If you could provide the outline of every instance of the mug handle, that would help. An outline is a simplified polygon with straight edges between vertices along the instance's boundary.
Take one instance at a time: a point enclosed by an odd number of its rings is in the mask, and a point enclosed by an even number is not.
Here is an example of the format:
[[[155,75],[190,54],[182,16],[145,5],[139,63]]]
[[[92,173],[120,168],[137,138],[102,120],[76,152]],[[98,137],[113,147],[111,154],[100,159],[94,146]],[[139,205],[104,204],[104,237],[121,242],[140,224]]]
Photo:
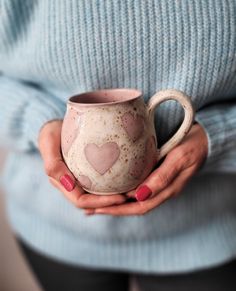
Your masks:
[[[184,110],[184,115],[185,113],[184,119],[180,127],[174,135],[158,150],[157,157],[157,161],[159,160],[169,153],[175,146],[179,144],[189,131],[192,125],[194,117],[194,111],[192,103],[190,98],[182,92],[174,89],[169,89],[167,90],[163,90],[158,92],[151,97],[147,105],[148,107],[148,114],[151,122],[154,124],[154,112],[157,106],[163,102],[169,100],[175,100],[179,102],[182,106]]]

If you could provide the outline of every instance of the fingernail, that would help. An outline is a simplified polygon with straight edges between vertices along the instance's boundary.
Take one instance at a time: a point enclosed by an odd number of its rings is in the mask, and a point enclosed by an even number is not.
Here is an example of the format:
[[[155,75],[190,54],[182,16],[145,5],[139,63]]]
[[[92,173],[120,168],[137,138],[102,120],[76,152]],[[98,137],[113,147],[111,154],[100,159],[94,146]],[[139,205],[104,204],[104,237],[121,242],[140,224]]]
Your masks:
[[[135,195],[136,199],[139,201],[144,201],[150,197],[152,193],[151,189],[148,186],[144,185],[140,187],[139,187]]]
[[[74,189],[75,185],[75,181],[73,181],[73,179],[68,175],[66,174],[62,176],[61,175],[60,182],[67,191],[70,192]]]

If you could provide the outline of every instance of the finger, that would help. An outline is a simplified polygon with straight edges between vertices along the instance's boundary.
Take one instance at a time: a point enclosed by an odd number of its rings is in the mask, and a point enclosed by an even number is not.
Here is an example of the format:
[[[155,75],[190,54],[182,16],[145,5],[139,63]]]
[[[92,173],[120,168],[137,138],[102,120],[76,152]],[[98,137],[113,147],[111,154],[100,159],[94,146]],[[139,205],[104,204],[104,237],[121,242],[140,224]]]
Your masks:
[[[55,156],[61,158],[61,135],[62,121],[56,120],[58,121],[53,121],[46,123],[43,127],[40,132],[39,139],[39,149],[42,156],[47,160],[53,159]]]
[[[60,148],[61,140],[61,124],[60,120],[55,122],[52,122],[46,125],[42,130],[40,134],[39,145],[39,149],[44,162],[44,165],[46,173],[49,177],[59,182],[64,187],[67,192],[71,192],[76,186],[75,179],[63,161]]]
[[[78,198],[83,194],[83,190],[82,189],[78,189],[77,186],[71,191],[70,192],[66,190],[65,189],[61,184],[61,183],[54,179],[50,177],[49,178],[50,183],[60,191],[65,197],[66,198],[71,202],[77,207],[78,207]]]
[[[118,205],[125,202],[127,198],[123,195],[119,195],[119,194],[115,195],[111,195],[103,196],[93,194],[83,193],[78,193],[78,190],[76,186],[71,192],[64,191],[66,190],[55,180],[51,178],[50,177],[50,182],[64,194],[66,198],[70,200],[76,207],[81,208],[96,208],[105,207],[113,205]]]
[[[127,199],[125,195],[121,194],[105,195],[88,194],[86,193],[79,197],[77,204],[79,208],[98,208],[105,207],[113,205],[118,205],[124,203],[126,200]]]
[[[156,195],[162,191],[172,183],[174,179],[178,176],[183,169],[184,167],[184,162],[183,157],[177,149],[176,150],[176,151],[171,152],[160,166],[160,167],[153,171],[149,176],[137,189],[135,193],[135,198],[139,201],[144,201],[147,199]]]
[[[54,179],[62,184],[67,191],[72,191],[75,186],[75,179],[63,161],[61,153],[61,131],[62,121],[55,121],[47,124],[43,128],[40,133],[39,145],[39,149],[44,162],[45,170],[48,176]]]
[[[189,170],[186,170],[181,173],[178,177],[178,178],[173,181],[173,183],[166,188],[160,193],[152,198],[145,201],[140,202],[126,203],[122,205],[102,208],[96,209],[93,214],[103,214],[117,216],[139,215],[143,215],[147,213],[152,209],[157,207],[163,203],[171,197],[175,195],[181,191],[187,182],[191,175]],[[91,211],[88,211],[88,214],[92,214]]]
[[[111,206],[120,205],[125,203],[129,201],[130,199],[126,196],[124,194],[118,195],[118,194],[116,195],[112,195],[113,200],[109,200],[105,201],[104,199],[104,204],[107,204],[106,207]],[[99,205],[96,207],[93,205],[89,207],[89,205],[87,202],[85,206],[82,208],[84,208],[84,212],[86,215],[90,215],[95,213],[95,209],[102,208],[106,206],[102,206],[102,207]],[[106,197],[101,196],[101,199],[103,199]],[[99,204],[100,204],[100,201],[95,201]],[[111,198],[110,196],[109,198]]]
[[[143,202],[145,207],[144,212],[146,213],[155,207],[159,206],[167,200],[171,198],[171,197],[175,197],[182,192],[182,191],[193,174],[193,169],[186,169],[179,174],[177,178],[173,180],[171,184],[156,195],[149,199]]]
[[[65,195],[71,202],[75,204],[84,191],[82,189],[79,185],[76,185],[76,180],[63,161],[61,154],[60,146],[61,142],[61,131],[62,121],[52,121],[44,126],[40,133],[39,140],[39,149],[44,162],[45,171],[49,178],[49,181]]]

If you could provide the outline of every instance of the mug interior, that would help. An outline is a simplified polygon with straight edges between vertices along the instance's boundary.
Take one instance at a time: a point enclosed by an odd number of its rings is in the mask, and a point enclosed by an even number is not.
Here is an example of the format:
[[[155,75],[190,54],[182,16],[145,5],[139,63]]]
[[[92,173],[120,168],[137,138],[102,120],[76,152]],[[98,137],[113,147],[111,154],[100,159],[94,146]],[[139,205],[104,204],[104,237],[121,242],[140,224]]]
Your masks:
[[[119,89],[106,89],[89,92],[84,93],[77,95],[74,96],[69,99],[69,103],[84,105],[104,105],[122,103],[128,101],[133,100],[141,96],[142,92],[138,90],[134,89],[127,89],[123,88],[121,89],[117,88]]]

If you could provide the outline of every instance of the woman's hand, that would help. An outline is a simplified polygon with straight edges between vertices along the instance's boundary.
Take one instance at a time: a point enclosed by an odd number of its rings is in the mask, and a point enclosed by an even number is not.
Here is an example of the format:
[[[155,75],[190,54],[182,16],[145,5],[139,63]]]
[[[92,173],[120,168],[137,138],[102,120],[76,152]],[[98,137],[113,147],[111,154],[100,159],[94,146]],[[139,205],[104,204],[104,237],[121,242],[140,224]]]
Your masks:
[[[195,124],[182,142],[167,155],[163,163],[155,170],[149,176],[137,189],[126,194],[129,197],[136,197],[137,202],[124,203],[124,204],[117,206],[113,206],[86,210],[86,214],[106,214],[118,216],[133,215],[142,215],[157,207],[169,198],[177,196],[183,189],[186,184],[194,174],[195,174],[206,158],[208,150],[208,145],[206,133],[199,124]]]
[[[80,208],[96,208],[103,207],[120,204],[126,201],[127,197],[124,195],[112,195],[104,196],[92,194],[85,193],[76,180],[65,164],[62,157],[61,152],[61,136],[62,120],[54,120],[46,123],[40,131],[38,142],[40,152],[44,162],[45,171],[49,178],[49,181],[60,191],[76,206]]]

